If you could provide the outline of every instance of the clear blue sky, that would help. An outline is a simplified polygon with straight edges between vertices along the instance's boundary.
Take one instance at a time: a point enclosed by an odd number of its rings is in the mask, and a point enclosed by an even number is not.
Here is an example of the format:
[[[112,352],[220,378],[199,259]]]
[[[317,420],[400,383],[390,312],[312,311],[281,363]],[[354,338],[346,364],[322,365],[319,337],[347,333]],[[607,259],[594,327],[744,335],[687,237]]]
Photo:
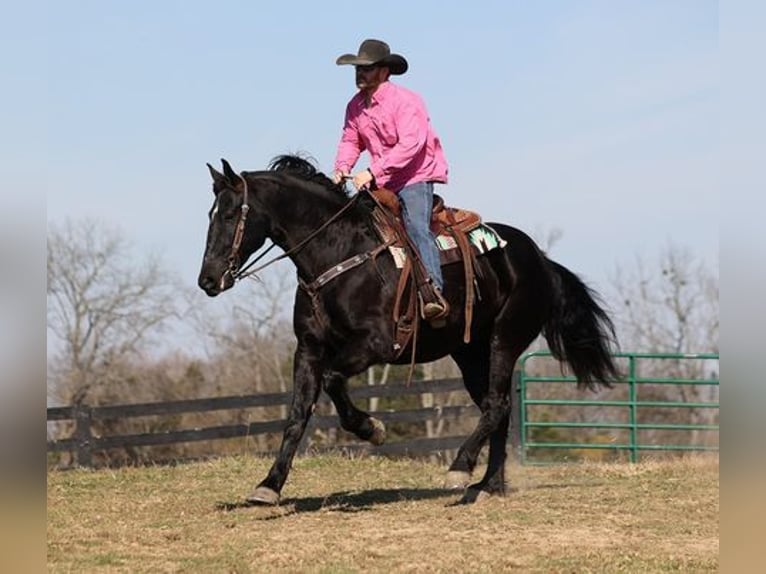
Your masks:
[[[353,70],[333,63],[340,53],[354,52],[365,37],[382,38],[410,61],[410,72],[396,80],[424,95],[450,164],[451,185],[440,190],[449,204],[477,210],[487,219],[509,223],[533,234],[557,228],[564,234],[550,255],[604,291],[616,264],[631,265],[637,255],[652,260],[669,241],[685,246],[716,268],[718,253],[718,4],[711,0],[574,0],[471,2],[343,2],[147,1],[113,2],[72,0],[48,4],[48,221],[91,216],[120,227],[142,250],[159,252],[189,287],[196,284],[212,197],[206,164],[225,156],[237,170],[262,169],[275,154],[300,151],[313,155],[323,170],[330,171],[346,102],[354,94]]]

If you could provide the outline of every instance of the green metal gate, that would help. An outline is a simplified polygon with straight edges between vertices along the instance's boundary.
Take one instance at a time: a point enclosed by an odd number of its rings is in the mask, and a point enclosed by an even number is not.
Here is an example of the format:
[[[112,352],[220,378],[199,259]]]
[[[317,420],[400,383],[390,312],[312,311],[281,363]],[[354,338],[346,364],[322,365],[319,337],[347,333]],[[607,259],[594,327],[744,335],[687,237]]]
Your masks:
[[[532,364],[540,360],[548,362],[551,368],[554,362],[549,351],[538,351],[525,354],[521,359],[518,389],[520,401],[518,430],[521,462],[534,462],[535,454],[547,449],[570,451],[574,449],[609,449],[615,452],[627,451],[631,462],[637,462],[642,451],[718,451],[719,411],[719,354],[619,353],[614,355],[625,377],[615,388],[599,392],[597,398],[585,398],[582,390],[578,398],[552,398],[545,385],[569,383],[573,388],[576,380],[571,376],[530,375]],[[704,436],[706,440],[692,444],[675,440],[659,443],[641,438],[650,431],[673,435],[685,431],[692,437]],[[593,420],[564,420],[556,411],[562,407],[574,407],[579,418],[586,407],[600,408]],[[570,438],[560,438],[557,433],[576,432],[549,429],[592,429],[596,429],[600,440],[575,441]],[[667,372],[697,372],[695,376],[657,376]],[[677,422],[673,417],[699,419],[705,421]],[[554,434],[553,438],[538,436],[546,433]],[[680,395],[676,400],[666,395]],[[701,394],[705,394],[704,400],[699,400]]]

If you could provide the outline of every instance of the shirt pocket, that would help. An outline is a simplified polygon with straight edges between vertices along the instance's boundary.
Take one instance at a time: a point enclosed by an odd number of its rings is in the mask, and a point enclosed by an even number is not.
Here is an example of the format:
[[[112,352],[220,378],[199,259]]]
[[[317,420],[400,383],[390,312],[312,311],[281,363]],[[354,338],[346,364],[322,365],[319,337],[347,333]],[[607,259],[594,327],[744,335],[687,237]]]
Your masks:
[[[371,119],[372,126],[383,145],[387,147],[393,147],[398,141],[398,136],[394,119],[385,115],[373,117]]]

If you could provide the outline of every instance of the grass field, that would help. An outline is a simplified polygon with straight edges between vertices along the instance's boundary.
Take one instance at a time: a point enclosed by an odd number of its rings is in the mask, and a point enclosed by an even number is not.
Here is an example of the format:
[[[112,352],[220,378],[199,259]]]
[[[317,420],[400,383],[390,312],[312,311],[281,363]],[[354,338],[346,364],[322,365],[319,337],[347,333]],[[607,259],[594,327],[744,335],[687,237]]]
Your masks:
[[[718,458],[694,456],[670,462],[564,465],[549,467],[508,467],[512,491],[505,498],[492,498],[471,506],[455,506],[460,494],[440,488],[446,468],[425,463],[370,457],[351,459],[339,455],[297,459],[283,494],[283,504],[277,508],[247,507],[240,503],[267,471],[271,460],[237,457],[175,466],[91,471],[53,471],[48,473],[47,520],[48,572],[302,572],[334,574],[361,572],[649,572],[714,572],[718,570],[719,536]]]

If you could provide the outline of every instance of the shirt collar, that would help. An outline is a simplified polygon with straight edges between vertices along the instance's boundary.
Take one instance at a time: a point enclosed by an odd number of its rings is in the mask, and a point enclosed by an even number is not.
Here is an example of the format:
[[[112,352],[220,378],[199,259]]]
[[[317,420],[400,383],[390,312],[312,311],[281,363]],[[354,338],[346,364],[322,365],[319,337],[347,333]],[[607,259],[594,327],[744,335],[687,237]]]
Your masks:
[[[391,91],[392,87],[391,83],[387,80],[381,84],[375,92],[372,97],[372,102],[379,103],[385,99],[387,95]]]
[[[372,96],[371,101],[373,103],[378,104],[384,101],[393,88],[393,84],[387,80],[381,84]],[[355,96],[359,107],[363,109],[365,99],[364,94],[360,89]]]

